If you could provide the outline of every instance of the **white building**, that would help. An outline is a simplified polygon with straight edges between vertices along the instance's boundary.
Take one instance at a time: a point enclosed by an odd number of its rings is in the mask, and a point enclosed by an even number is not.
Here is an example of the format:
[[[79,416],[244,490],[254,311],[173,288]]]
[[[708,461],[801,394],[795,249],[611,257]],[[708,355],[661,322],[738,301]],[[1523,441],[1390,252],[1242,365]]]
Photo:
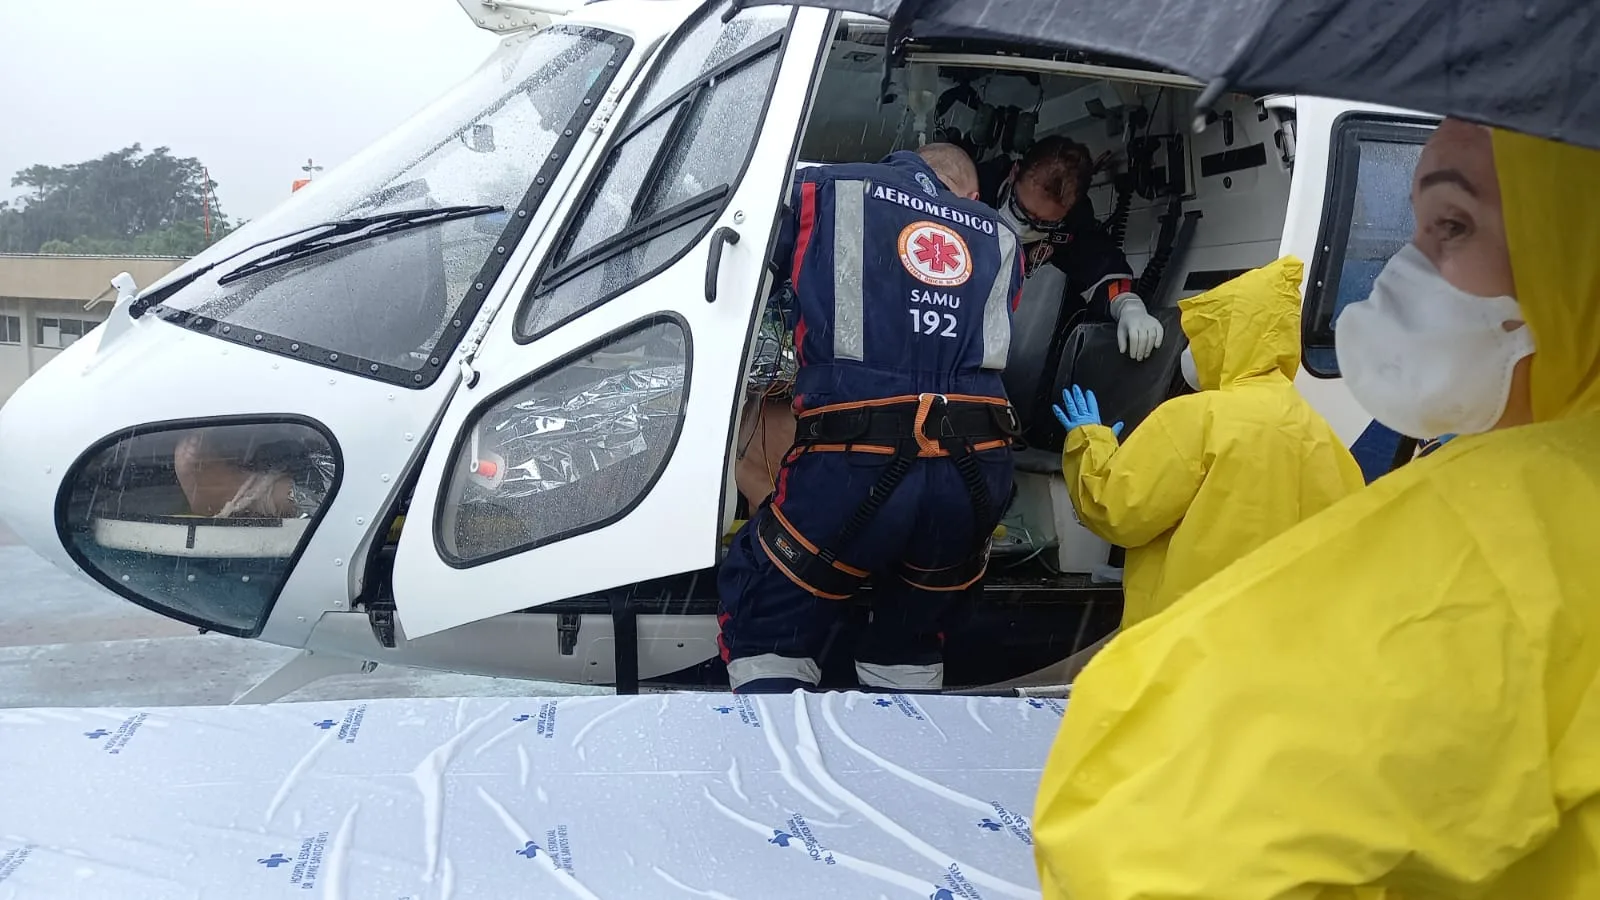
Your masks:
[[[61,350],[104,321],[116,297],[109,280],[126,270],[142,288],[184,263],[183,257],[130,257],[0,254],[0,405],[27,378]]]

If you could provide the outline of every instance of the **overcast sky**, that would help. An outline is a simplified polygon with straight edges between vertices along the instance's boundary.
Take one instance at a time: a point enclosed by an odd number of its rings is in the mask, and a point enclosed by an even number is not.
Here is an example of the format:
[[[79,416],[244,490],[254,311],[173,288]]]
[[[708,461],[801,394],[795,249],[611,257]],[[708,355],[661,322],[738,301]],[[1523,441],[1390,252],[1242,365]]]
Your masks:
[[[331,169],[465,77],[493,50],[498,38],[475,27],[455,0],[0,0],[0,199],[16,195],[9,180],[16,171],[36,163],[57,164],[82,161],[137,142],[147,149],[166,145],[178,156],[196,156],[209,167],[222,207],[234,219],[257,217],[287,196],[308,157]]]

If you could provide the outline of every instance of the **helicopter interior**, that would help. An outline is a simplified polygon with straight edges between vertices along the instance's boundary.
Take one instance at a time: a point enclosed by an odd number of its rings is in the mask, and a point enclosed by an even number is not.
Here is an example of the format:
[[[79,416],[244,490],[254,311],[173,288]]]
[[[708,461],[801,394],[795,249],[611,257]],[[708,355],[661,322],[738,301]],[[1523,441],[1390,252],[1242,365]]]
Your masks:
[[[962,145],[980,166],[1008,169],[1039,139],[1060,134],[1088,147],[1098,164],[1087,197],[1102,227],[1120,243],[1137,277],[1136,291],[1165,326],[1166,339],[1151,357],[1136,363],[1117,350],[1115,324],[1077,322],[1061,271],[1042,265],[1029,276],[1015,320],[1004,384],[1023,424],[1026,448],[1017,455],[1017,496],[993,547],[998,567],[1026,566],[1042,576],[1100,574],[1115,567],[1114,550],[1076,524],[1059,475],[1063,434],[1049,409],[1066,386],[1077,383],[1097,392],[1106,421],[1124,420],[1131,432],[1163,400],[1189,390],[1177,368],[1185,344],[1175,303],[1277,257],[1289,195],[1292,135],[1278,113],[1247,97],[1229,94],[1213,106],[1214,125],[1197,135],[1189,128],[1199,87],[1176,79],[1043,58],[986,55],[960,46],[912,49],[884,91],[884,32],[868,27],[846,28],[830,49],[813,113],[801,140],[800,165],[869,161],[933,140]],[[758,338],[741,434],[738,476],[742,516],[763,494],[793,432],[785,406],[785,352],[792,356],[792,341],[769,310]]]

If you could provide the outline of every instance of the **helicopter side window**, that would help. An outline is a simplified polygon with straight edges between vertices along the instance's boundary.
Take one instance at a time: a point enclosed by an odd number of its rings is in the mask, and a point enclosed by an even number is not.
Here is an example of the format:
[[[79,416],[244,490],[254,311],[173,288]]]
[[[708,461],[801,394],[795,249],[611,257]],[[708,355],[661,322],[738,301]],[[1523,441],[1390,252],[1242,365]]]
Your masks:
[[[686,327],[675,317],[657,315],[538,373],[491,402],[467,424],[439,504],[438,548],[444,560],[458,567],[483,563],[600,527],[625,515],[645,496],[664,464],[682,426],[683,403],[689,375],[689,342]]]
[[[1382,266],[1412,238],[1414,219],[1409,200],[1412,175],[1433,126],[1414,121],[1349,114],[1334,124],[1333,155],[1324,207],[1326,211],[1305,292],[1304,367],[1317,377],[1339,377],[1333,330],[1338,316],[1347,305],[1367,297]]]
[[[520,309],[515,333],[519,341],[529,341],[598,306],[669,265],[697,241],[718,215],[750,153],[777,70],[788,12],[771,6],[744,10],[724,25],[722,4],[706,8],[697,22],[679,37],[633,107],[538,282]]]
[[[337,489],[341,466],[337,448],[322,428],[305,420],[223,421],[141,427],[112,438],[86,454],[65,478],[58,527],[65,547],[78,565],[103,585],[138,604],[186,622],[228,634],[251,637],[259,633],[298,556]]]

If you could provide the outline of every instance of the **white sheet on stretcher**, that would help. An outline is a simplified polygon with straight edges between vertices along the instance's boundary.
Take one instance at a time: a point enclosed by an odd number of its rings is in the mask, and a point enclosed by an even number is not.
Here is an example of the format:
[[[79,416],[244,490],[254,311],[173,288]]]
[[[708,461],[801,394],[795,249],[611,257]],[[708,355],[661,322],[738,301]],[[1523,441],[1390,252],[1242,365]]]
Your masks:
[[[227,707],[0,710],[0,898],[430,898],[708,898],[981,899],[1038,897],[1029,820],[1041,769],[1064,708],[1057,700],[831,694],[735,698],[724,693],[542,699],[429,699]]]

